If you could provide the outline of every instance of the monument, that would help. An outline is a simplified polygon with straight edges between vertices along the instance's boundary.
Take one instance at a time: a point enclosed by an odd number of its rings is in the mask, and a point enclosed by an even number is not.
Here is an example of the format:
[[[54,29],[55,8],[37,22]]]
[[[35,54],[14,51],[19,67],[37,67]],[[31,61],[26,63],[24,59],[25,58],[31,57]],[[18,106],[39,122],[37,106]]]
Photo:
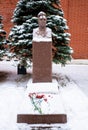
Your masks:
[[[26,94],[27,96],[23,104],[27,104],[28,106],[28,108],[25,107],[25,110],[26,113],[17,115],[17,123],[37,124],[44,124],[63,123],[67,123],[67,116],[65,113],[62,101],[60,98],[58,87],[58,82],[56,81],[53,82],[52,77],[52,33],[51,29],[46,27],[46,22],[47,20],[46,15],[45,13],[41,11],[38,15],[38,21],[39,27],[33,30],[33,73],[32,82],[30,79],[27,85]],[[52,103],[52,102],[54,102],[54,108]],[[24,108],[24,107],[20,107],[23,108]]]
[[[38,21],[39,27],[33,30],[33,82],[52,82],[52,32],[50,28],[46,27],[46,24],[47,20],[46,15],[45,13],[41,11],[38,15]]]

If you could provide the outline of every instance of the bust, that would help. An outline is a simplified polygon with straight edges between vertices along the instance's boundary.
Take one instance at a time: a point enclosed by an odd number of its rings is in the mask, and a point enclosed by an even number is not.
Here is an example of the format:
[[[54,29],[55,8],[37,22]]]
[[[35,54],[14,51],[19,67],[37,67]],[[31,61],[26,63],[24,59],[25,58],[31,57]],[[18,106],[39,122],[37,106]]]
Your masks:
[[[40,41],[38,42],[43,41],[52,41],[52,32],[50,28],[46,27],[47,17],[46,19],[46,15],[42,10],[40,13],[39,11],[38,18],[38,23],[39,27],[33,30],[33,41]]]

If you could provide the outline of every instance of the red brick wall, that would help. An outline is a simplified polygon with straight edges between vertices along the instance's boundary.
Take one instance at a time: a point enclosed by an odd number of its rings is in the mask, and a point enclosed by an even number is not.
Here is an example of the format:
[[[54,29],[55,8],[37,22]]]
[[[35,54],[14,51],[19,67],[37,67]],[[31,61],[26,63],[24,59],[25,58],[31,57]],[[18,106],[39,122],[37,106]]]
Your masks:
[[[73,58],[86,59],[88,58],[88,0],[61,0],[61,2],[62,8],[64,12],[64,17],[67,19],[67,23],[70,29],[69,28],[69,32],[70,32],[72,36],[71,37],[71,41],[70,45],[74,50]],[[8,35],[10,31],[10,28],[14,25],[11,22],[11,17],[13,16],[13,12],[15,8],[18,1],[19,0],[0,0],[0,16],[1,14],[4,18],[3,22],[4,24],[4,28]]]
[[[67,20],[68,16],[68,0],[61,0],[61,5],[62,9],[64,12],[64,16]]]
[[[65,13],[65,17],[66,17],[68,21],[69,31],[70,32],[72,36],[71,37],[71,45],[74,50],[73,58],[77,58],[82,59],[82,58],[84,59],[88,59],[88,0],[83,1],[85,0],[61,0],[62,4],[62,9],[63,9]]]
[[[14,25],[11,23],[11,19],[13,15],[13,11],[16,6],[18,0],[0,0],[0,15],[4,16],[3,17],[4,30],[7,32],[8,35],[10,31],[10,28]]]

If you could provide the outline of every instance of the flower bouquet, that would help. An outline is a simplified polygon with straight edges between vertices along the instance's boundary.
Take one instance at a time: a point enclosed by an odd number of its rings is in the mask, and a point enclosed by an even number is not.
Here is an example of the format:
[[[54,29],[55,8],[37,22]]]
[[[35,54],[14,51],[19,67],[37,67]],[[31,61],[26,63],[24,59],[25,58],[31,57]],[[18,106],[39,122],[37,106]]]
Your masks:
[[[39,112],[39,114],[43,114],[43,110],[45,106],[46,108],[44,109],[49,109],[49,104],[48,99],[50,96],[49,94],[47,98],[47,95],[36,93],[29,93],[29,95],[28,95],[34,108],[34,110]]]

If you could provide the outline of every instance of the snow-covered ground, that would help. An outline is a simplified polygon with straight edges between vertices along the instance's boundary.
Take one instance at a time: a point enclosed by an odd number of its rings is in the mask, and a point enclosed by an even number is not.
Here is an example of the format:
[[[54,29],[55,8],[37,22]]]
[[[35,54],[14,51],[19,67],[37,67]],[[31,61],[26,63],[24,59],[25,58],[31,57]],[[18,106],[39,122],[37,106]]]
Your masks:
[[[60,67],[62,66],[53,64],[53,70],[52,68],[53,74],[53,78],[57,79],[58,80],[59,88],[59,95],[64,107],[66,114],[67,112],[68,122],[65,124],[54,124],[50,125],[54,128],[46,128],[49,130],[88,130],[88,124],[87,126],[88,120],[88,76],[88,65],[83,65],[71,64],[64,66],[66,67]],[[0,63],[0,130],[27,130],[31,129],[30,126],[31,125],[24,124],[20,124],[20,125],[16,123],[17,118],[17,114],[20,112],[25,96],[26,89],[26,85],[29,79],[31,78],[32,70],[30,67],[28,70],[28,74],[26,75],[17,75],[17,68],[13,66],[15,65],[14,61],[3,61],[1,62]],[[43,127],[45,125],[39,125]],[[58,103],[58,107],[59,109],[59,105]],[[40,129],[42,130],[44,128]],[[61,128],[58,127],[60,126]]]
[[[66,67],[61,67],[59,66],[58,68],[58,65],[54,65],[53,70],[54,74],[56,71],[56,73],[60,73],[65,75],[70,79],[72,79],[83,92],[88,96],[88,60],[84,61],[86,60],[82,61],[78,60],[80,61],[75,62],[77,61],[71,62],[73,63],[65,66]],[[74,63],[76,64],[73,64]]]

